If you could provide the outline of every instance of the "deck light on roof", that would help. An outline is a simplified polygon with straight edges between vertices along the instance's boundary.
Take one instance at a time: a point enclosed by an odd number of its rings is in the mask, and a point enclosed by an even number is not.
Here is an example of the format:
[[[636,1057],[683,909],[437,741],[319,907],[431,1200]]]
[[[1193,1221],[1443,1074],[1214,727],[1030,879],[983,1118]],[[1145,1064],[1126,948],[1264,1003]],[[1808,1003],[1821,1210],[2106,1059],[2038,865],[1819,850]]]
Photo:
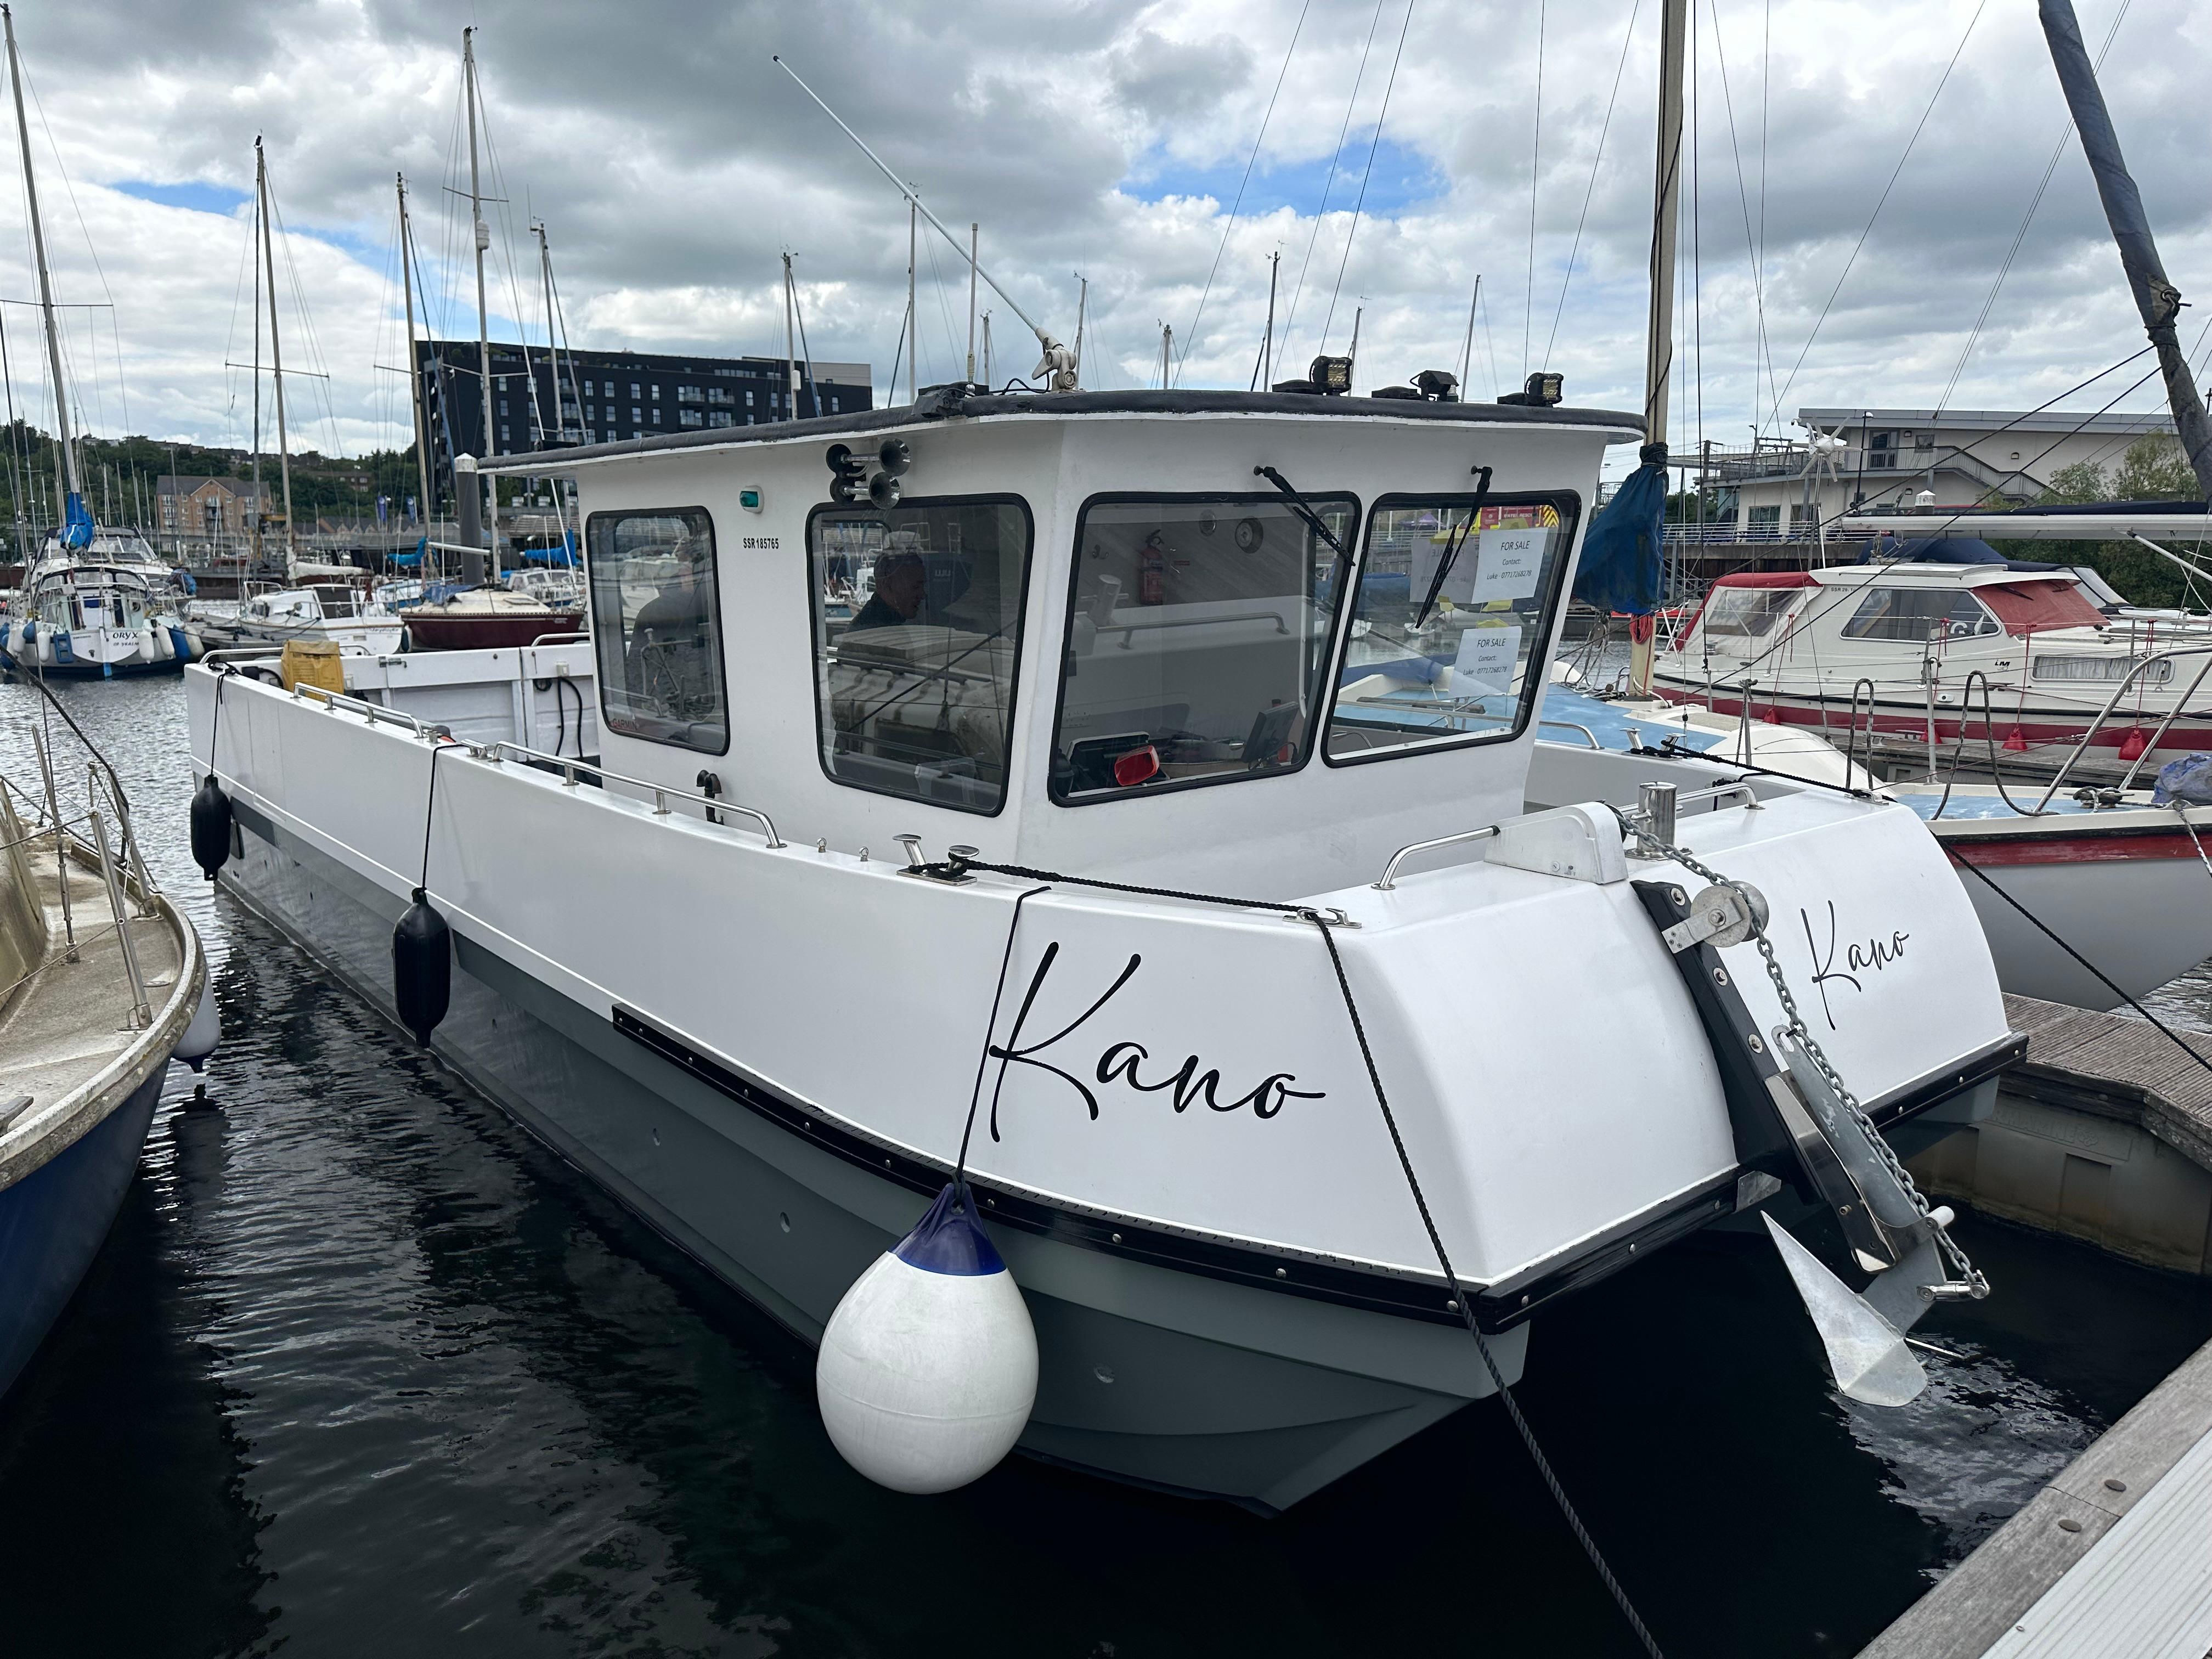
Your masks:
[[[1500,395],[1496,401],[1502,405],[1554,406],[1560,403],[1563,393],[1563,374],[1553,372],[1539,372],[1529,374],[1522,392]]]
[[[1348,356],[1320,356],[1315,358],[1310,366],[1308,377],[1314,390],[1326,395],[1342,395],[1349,392],[1352,386],[1352,360]]]

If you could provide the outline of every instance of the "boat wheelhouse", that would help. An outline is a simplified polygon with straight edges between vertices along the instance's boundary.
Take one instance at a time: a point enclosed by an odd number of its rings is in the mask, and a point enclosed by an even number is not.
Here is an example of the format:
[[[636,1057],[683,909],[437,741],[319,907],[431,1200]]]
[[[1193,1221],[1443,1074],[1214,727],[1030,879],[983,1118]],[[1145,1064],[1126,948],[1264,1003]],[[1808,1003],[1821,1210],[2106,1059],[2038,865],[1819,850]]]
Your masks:
[[[1986,558],[1972,562],[1902,561],[1777,573],[1741,572],[1719,579],[1671,649],[1656,654],[1651,673],[1659,696],[1778,722],[1817,726],[1836,741],[1934,765],[1944,744],[1984,740],[2005,771],[2066,769],[2075,781],[2113,777],[2212,744],[2212,721],[2191,702],[2212,659],[2212,645],[2201,629],[2112,615],[2074,569],[2006,560],[1977,542]]]
[[[176,671],[194,653],[181,617],[173,575],[137,532],[94,528],[87,520],[79,534],[52,533],[26,572],[21,592],[0,623],[0,663],[21,672],[62,677],[102,677]]]
[[[1655,924],[1703,883],[1624,830],[1644,785],[1679,787],[1681,840],[1772,906],[1774,946],[1826,1050],[1881,1125],[1953,1124],[1985,1109],[2013,1037],[1974,915],[1932,841],[1907,810],[1691,760],[1536,746],[1548,662],[1605,447],[1640,436],[1635,418],[1601,411],[1275,393],[963,394],[861,415],[531,455],[528,468],[574,477],[584,518],[591,640],[434,658],[345,659],[345,696],[191,672],[193,765],[227,791],[238,830],[221,878],[387,1010],[398,1010],[390,937],[416,889],[453,928],[453,998],[433,1046],[522,1121],[810,1344],[856,1278],[963,1167],[1036,1326],[1041,1374],[1023,1446],[1037,1455],[1164,1487],[1279,1510],[1494,1386],[1461,1320],[1467,1295],[1506,1379],[1518,1376],[1530,1323],[1559,1297],[1774,1192],[1795,1167],[1743,1066],[1788,1019],[1755,962]],[[1458,1282],[1441,1273],[1361,1060],[1330,947],[1340,959]]]

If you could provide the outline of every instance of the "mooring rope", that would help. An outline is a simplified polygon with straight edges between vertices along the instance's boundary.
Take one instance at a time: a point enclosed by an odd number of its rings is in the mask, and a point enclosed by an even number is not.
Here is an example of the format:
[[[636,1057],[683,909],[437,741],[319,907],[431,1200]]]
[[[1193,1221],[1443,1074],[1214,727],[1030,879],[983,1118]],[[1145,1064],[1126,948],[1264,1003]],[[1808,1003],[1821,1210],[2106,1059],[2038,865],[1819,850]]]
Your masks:
[[[1428,1239],[1452,1296],[1447,1305],[1458,1313],[1476,1348],[1510,1422],[1570,1529],[1627,1623],[1651,1659],[1662,1659],[1662,1650],[1577,1510],[1517,1403],[1476,1317],[1472,1297],[1459,1281],[1393,1112],[1333,933],[1339,921],[1312,906],[1157,888],[980,861],[955,854],[945,866],[953,875],[978,870],[1030,880],[1276,913],[1310,922],[1321,933],[1379,1109]],[[1013,929],[1010,926],[1006,957],[1000,971],[1000,991],[1012,956]],[[1041,888],[1018,899],[1015,922],[1018,922],[1019,905]],[[963,1132],[962,1158],[963,1166],[967,1141]],[[969,1127],[975,1109],[971,1099]]]

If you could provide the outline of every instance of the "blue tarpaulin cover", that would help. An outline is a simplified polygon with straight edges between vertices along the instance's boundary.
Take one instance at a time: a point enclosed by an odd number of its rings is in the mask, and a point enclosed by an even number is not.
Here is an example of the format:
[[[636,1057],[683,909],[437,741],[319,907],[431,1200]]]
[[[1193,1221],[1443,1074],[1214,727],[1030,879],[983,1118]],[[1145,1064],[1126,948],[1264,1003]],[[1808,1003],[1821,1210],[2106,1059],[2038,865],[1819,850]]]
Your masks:
[[[1649,615],[1658,608],[1661,584],[1662,527],[1668,481],[1665,445],[1648,445],[1639,453],[1644,464],[1623,483],[1608,503],[1595,515],[1585,538],[1572,596],[1605,613]]]
[[[82,549],[91,545],[94,527],[93,519],[81,493],[70,490],[66,495],[64,523],[59,538],[62,546],[70,549]]]

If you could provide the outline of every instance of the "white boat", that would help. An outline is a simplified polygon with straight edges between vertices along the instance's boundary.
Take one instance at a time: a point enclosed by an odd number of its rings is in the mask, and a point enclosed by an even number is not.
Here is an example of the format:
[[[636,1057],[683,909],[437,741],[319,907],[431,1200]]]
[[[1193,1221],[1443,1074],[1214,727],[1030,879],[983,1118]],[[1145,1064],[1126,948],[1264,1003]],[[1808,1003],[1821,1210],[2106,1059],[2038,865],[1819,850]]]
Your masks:
[[[21,592],[0,624],[0,665],[23,673],[63,678],[100,678],[177,670],[190,651],[177,610],[176,580],[138,532],[98,526],[84,496],[23,106],[11,19],[5,36],[21,149],[25,193],[36,267],[49,386],[61,440],[55,445],[64,496],[62,521],[46,538],[21,578]]]
[[[351,580],[301,582],[299,586],[253,591],[237,601],[194,600],[185,607],[185,622],[198,651],[282,646],[292,641],[327,641],[374,655],[400,652],[405,642],[405,620]]]
[[[961,1169],[1034,1321],[1039,1373],[1022,1444],[1036,1455],[1154,1486],[1279,1510],[1496,1385],[1467,1316],[1510,1384],[1541,1316],[1561,1297],[1771,1192],[1787,1162],[1770,1036],[1790,1022],[1751,943],[1715,945],[1687,905],[1705,878],[1651,851],[1664,809],[1654,778],[1680,786],[1680,835],[1704,866],[1764,892],[1778,960],[1818,1042],[1881,1125],[1952,1125],[1987,1109],[1996,1070],[2016,1053],[1981,929],[1931,838],[1905,808],[1771,778],[1706,790],[1725,767],[1535,742],[1544,678],[1604,447],[1639,436],[1635,418],[1590,410],[1267,393],[1157,392],[927,397],[917,407],[528,457],[577,481],[590,560],[592,641],[439,658],[343,661],[349,695],[288,696],[237,676],[190,671],[192,766],[228,793],[239,836],[222,882],[392,1014],[425,1018],[420,979],[393,980],[394,920],[435,912],[453,930],[451,1008],[428,1036],[449,1065],[808,1343],[860,1275]],[[1376,705],[1369,683],[1422,673],[1353,635],[1447,647],[1457,693],[1492,706],[1426,726]],[[1431,638],[1408,574],[1360,562],[1413,529],[1451,538],[1428,575],[1464,625]],[[1331,956],[1337,953],[1454,1278],[1446,1279],[1372,1087]],[[594,763],[550,757],[546,733],[573,690],[592,713]],[[829,561],[860,550],[873,581],[868,605],[831,626]],[[1272,911],[1194,901],[1193,893],[1274,901]]]
[[[1922,763],[1963,739],[1999,744],[2008,772],[2064,770],[2077,781],[2122,779],[2212,744],[2212,718],[2197,695],[2212,667],[2212,641],[2200,629],[2109,615],[2075,570],[2005,562],[1980,542],[1981,562],[1930,562],[1906,542],[1900,561],[1780,573],[1741,573],[1720,578],[1673,648],[1655,655],[1651,689],[1667,699],[1780,723],[1816,726],[1831,740]]]

